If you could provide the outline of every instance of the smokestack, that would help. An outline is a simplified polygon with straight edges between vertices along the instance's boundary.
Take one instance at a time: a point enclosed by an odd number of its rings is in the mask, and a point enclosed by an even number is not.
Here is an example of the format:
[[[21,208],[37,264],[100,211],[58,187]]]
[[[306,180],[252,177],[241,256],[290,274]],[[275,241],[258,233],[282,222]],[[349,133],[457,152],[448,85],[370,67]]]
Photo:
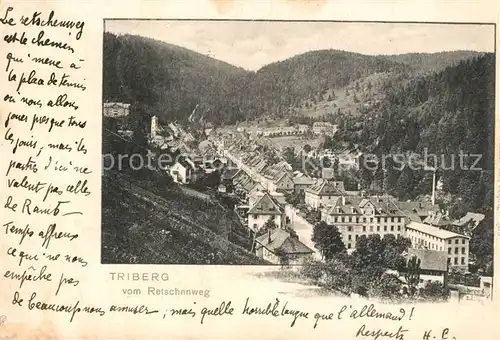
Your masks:
[[[435,185],[436,176],[436,172],[434,168],[433,174],[432,189],[431,201],[433,206],[435,203],[435,191],[436,183]]]
[[[269,229],[268,232],[268,243],[271,243],[271,229]]]

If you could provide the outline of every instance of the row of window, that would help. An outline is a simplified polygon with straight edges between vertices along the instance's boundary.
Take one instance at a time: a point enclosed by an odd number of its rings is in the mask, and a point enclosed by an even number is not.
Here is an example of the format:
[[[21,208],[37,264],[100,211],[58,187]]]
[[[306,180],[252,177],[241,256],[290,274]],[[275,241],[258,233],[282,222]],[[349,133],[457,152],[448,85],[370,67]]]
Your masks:
[[[465,257],[461,257],[460,263],[461,265],[465,265],[466,264],[465,261]],[[458,265],[459,264],[458,261],[459,258],[457,257],[455,257],[453,263],[454,265]],[[451,258],[448,258],[448,264],[451,264]]]
[[[362,231],[365,232],[369,229],[370,232],[374,232],[374,226],[369,226],[367,230],[367,226],[362,226]],[[347,226],[347,230],[348,232],[352,232],[353,230],[353,226]],[[393,232],[396,230],[396,227],[393,225],[390,226],[390,231]],[[386,232],[388,231],[388,226],[386,225],[384,226],[383,227],[383,231]],[[381,226],[376,226],[376,231],[379,232],[381,231]],[[401,225],[397,226],[397,231],[400,232],[401,230]]]
[[[455,239],[455,244],[459,244],[459,239]],[[466,243],[466,239],[462,239],[462,244],[465,244]],[[448,244],[452,244],[452,240],[448,240]]]
[[[333,223],[340,223],[338,222],[345,223],[351,222],[354,223],[372,223],[376,220],[377,223],[386,222],[395,222],[399,223],[403,221],[403,217],[380,217],[372,218],[374,217],[367,218],[369,217],[349,216],[334,216],[332,217]]]
[[[459,254],[459,247],[455,247],[454,255],[455,254]],[[466,251],[465,247],[462,247],[461,250],[461,254],[466,254]],[[452,253],[452,249],[450,246],[448,249],[448,254],[451,254]]]

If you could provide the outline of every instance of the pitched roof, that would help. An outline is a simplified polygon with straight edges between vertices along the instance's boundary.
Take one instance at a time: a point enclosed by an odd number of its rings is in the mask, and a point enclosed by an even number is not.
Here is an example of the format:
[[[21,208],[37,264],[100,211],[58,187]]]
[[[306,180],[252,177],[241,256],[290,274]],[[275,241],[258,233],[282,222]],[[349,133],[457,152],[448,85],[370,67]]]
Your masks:
[[[295,238],[291,237],[289,233],[280,228],[276,228],[270,232],[270,235],[267,233],[258,237],[255,241],[270,251],[274,253],[279,249],[283,251],[288,254],[309,254],[314,253],[314,251]]]
[[[423,249],[413,248],[409,248],[405,257],[408,260],[414,256],[421,260],[420,269],[424,270],[443,271],[443,272],[447,271],[447,266],[448,256],[445,251],[440,251]]]
[[[472,228],[474,228],[486,217],[483,214],[467,212],[467,214],[459,219],[454,221],[453,220],[453,225],[460,226],[464,226],[470,224],[468,223],[472,224]]]
[[[441,213],[442,212],[439,212],[434,215],[426,217],[423,222],[423,223],[435,226],[445,226],[451,224],[451,222],[449,218]]]
[[[452,238],[455,237],[468,238],[470,237],[466,236],[455,233],[436,227],[421,223],[414,222],[410,222],[406,227],[406,229],[411,229],[416,230],[429,235],[444,239]]]
[[[130,106],[130,104],[123,103],[119,102],[106,102],[105,104],[104,102],[104,107],[107,108],[114,107],[129,108]]]
[[[369,205],[375,209],[375,215],[405,216],[405,214],[397,208],[398,207],[394,204],[394,200],[391,196],[379,197],[370,197],[350,196],[344,195],[336,200],[328,211],[328,214],[363,214],[362,210]]]
[[[235,168],[226,168],[222,174],[222,179],[225,180],[232,180],[240,170],[241,169]]]
[[[316,183],[306,189],[306,193],[307,192],[320,196],[327,196],[342,195],[342,192],[335,187],[332,183],[328,181],[323,179],[319,179]]]
[[[424,216],[429,214],[429,212],[438,212],[440,207],[436,204],[433,205],[431,202],[418,202],[412,201],[408,202],[398,201],[396,203],[401,210],[406,211],[410,211],[419,215],[420,216]]]
[[[268,192],[265,192],[263,196],[260,197],[250,209],[247,214],[257,214],[282,215],[282,207],[272,197]]]
[[[297,176],[293,178],[293,181],[295,185],[313,185],[315,182],[315,180],[307,176]]]

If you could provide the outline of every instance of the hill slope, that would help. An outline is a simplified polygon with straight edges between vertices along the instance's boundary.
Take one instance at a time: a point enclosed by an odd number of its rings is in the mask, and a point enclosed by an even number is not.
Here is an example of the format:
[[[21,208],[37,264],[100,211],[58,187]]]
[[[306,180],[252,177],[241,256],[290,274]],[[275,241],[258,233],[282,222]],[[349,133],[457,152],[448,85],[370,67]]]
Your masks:
[[[410,53],[404,54],[383,56],[388,60],[390,60],[408,65],[414,74],[422,74],[442,71],[447,67],[456,65],[461,61],[482,55],[483,53],[471,51],[447,51],[449,52],[427,53]]]
[[[467,211],[491,209],[493,202],[494,127],[495,59],[494,54],[485,54],[470,60],[461,61],[458,65],[430,75],[415,78],[405,84],[388,90],[380,105],[370,110],[356,120],[345,121],[341,124],[336,136],[337,141],[349,142],[361,145],[365,150],[381,155],[404,155],[408,152],[415,152],[420,155],[436,155],[438,165],[447,169],[437,172],[443,181],[443,192],[459,196],[461,208],[455,212],[459,215]],[[408,171],[396,172],[388,165],[388,172],[376,178],[386,190],[393,190],[404,200],[423,193],[430,193],[432,176],[429,171]],[[463,157],[463,167],[460,163],[460,153],[471,156]],[[480,155],[479,163],[474,164],[477,157],[471,155]],[[482,170],[470,169],[473,166]]]
[[[146,184],[115,171],[106,171],[103,179],[102,220],[102,263],[173,264],[267,264],[264,260],[257,257],[236,243],[244,244],[246,233],[244,228],[238,221],[234,213],[215,203],[187,195],[173,186],[158,188],[159,182]],[[162,190],[162,197],[152,192]]]
[[[311,51],[285,60],[267,65],[256,72],[250,72],[184,48],[147,38],[129,35],[116,36],[110,33],[104,33],[103,98],[107,101],[123,101],[136,105],[131,109],[147,113],[147,119],[156,114],[163,121],[187,118],[198,104],[197,117],[204,116],[215,124],[232,123],[262,116],[273,117],[286,117],[292,113],[302,114],[304,106],[312,107],[318,103],[325,103],[334,91],[343,90],[357,81],[378,74],[384,74],[384,83],[391,86],[420,72],[427,73],[455,64],[459,60],[474,56],[475,52],[446,52],[434,54],[412,54],[392,56],[371,56],[336,50]],[[352,97],[345,101],[341,97],[339,107],[350,109],[355,106]],[[371,92],[378,91],[378,87],[374,86]]]
[[[150,116],[157,115],[162,122],[167,117],[171,120],[184,118],[190,115],[198,103],[204,105],[199,109],[207,111],[215,106],[221,98],[227,98],[232,92],[237,91],[247,73],[247,71],[181,47],[138,36],[128,35],[116,36],[106,32],[104,36],[103,69],[103,97],[105,101],[121,101],[134,104],[139,103],[146,106]]]

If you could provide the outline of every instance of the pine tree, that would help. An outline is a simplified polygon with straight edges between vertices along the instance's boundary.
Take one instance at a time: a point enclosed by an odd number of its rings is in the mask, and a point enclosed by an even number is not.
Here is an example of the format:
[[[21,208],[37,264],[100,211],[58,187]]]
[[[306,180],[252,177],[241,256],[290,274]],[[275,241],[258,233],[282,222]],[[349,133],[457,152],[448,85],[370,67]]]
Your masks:
[[[409,289],[409,295],[414,296],[417,290],[417,287],[420,280],[420,268],[421,260],[419,259],[415,256],[412,257],[412,258],[408,260],[407,267],[407,271],[405,274],[405,278],[407,282]]]

